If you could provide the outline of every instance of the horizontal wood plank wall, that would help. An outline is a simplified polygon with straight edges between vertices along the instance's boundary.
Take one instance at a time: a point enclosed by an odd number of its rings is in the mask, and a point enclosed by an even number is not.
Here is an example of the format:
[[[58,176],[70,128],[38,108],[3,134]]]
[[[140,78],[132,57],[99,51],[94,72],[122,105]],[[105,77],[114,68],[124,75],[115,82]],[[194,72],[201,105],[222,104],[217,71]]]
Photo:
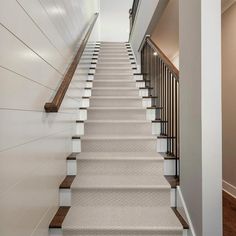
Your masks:
[[[26,0],[10,0],[0,3],[0,52],[0,151],[0,235],[23,236],[48,236],[48,226],[58,206],[58,187],[66,174],[66,158],[71,152],[71,137],[73,133],[73,123],[76,119],[76,108],[80,103],[78,99],[70,97],[74,92],[69,90],[59,112],[55,114],[46,114],[43,109],[44,103],[53,97],[74,55],[76,45],[93,14],[97,11],[95,1],[90,2],[82,0],[75,1],[71,0],[64,1],[60,0],[55,1],[43,0],[30,1]]]

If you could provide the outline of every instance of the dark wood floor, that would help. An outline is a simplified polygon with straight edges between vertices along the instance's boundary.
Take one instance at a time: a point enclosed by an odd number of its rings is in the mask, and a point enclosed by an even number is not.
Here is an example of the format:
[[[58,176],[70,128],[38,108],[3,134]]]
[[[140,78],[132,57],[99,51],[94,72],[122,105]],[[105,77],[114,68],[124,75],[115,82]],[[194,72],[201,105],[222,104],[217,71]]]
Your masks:
[[[223,236],[236,236],[236,199],[232,197],[228,194],[224,192],[223,193],[223,223],[224,231]]]

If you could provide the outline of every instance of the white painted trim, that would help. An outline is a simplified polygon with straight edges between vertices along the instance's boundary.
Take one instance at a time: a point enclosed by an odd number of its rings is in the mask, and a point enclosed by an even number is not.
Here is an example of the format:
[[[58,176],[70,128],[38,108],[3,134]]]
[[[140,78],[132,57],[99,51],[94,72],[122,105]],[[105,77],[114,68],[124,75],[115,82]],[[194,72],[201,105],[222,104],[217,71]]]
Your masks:
[[[235,198],[236,198],[236,186],[234,186],[231,184],[223,180],[223,190],[230,195]]]
[[[189,214],[188,211],[186,204],[184,200],[180,186],[177,186],[177,197],[179,197],[179,199],[184,210],[185,214],[187,218],[188,223],[190,228],[188,234],[186,235],[191,236],[196,236],[196,235],[191,219]]]
[[[54,229],[49,229],[49,235],[52,236],[63,236],[63,232],[62,229],[56,229],[52,228]]]
[[[171,198],[170,196],[171,200],[170,199],[171,202],[171,207],[176,207],[176,189],[175,188],[171,188],[170,194],[171,192]]]
[[[71,175],[71,176],[75,175],[73,176],[77,175],[77,161],[75,160],[67,160],[67,175]]]
[[[222,5],[222,14],[233,5],[236,1],[236,0],[229,0],[223,4]]]
[[[176,163],[175,159],[168,159],[166,160],[165,158],[164,163],[164,175],[175,175],[175,167]]]
[[[70,207],[71,205],[71,189],[60,189],[59,192],[59,202],[61,207]]]

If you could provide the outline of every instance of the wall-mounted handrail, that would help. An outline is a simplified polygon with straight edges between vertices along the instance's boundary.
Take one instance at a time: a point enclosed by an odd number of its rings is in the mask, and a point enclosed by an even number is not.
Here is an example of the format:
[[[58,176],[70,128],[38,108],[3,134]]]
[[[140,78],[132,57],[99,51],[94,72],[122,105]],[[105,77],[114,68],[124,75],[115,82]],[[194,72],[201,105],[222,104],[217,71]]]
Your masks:
[[[85,36],[81,43],[81,44],[73,60],[64,77],[61,84],[58,89],[52,101],[45,104],[44,108],[46,112],[58,112],[59,109],[64,98],[68,88],[70,84],[80,60],[88,41],[95,24],[99,14],[97,12],[93,17],[91,21],[91,23]]]
[[[142,43],[141,50],[141,69],[144,79],[149,86],[153,88],[153,90],[149,91],[149,95],[153,97],[152,102],[152,106],[157,108],[156,111],[156,122],[160,122],[161,130],[161,136],[158,138],[163,138],[167,140],[167,155],[175,159],[176,163],[175,165],[176,167],[175,174],[177,178],[179,175],[179,162],[180,164],[179,155],[180,152],[179,147],[180,147],[179,142],[179,71],[164,53],[153,41],[149,36],[146,36]]]

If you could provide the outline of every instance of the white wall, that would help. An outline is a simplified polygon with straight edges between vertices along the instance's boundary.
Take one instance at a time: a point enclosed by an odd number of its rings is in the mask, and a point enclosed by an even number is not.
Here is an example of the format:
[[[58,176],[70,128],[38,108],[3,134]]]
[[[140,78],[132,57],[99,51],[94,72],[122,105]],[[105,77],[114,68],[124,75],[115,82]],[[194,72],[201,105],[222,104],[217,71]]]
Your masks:
[[[147,0],[140,0],[140,1],[137,13],[136,14],[136,20],[135,20],[132,32],[130,39],[130,42],[133,48],[137,61],[137,62],[140,66],[140,59],[139,48],[141,44],[143,39],[146,34],[147,29],[152,19],[154,13],[159,2],[159,0],[149,0],[147,5]]]
[[[58,187],[66,173],[66,157],[71,151],[71,139],[75,118],[75,108],[79,106],[79,101],[67,95],[58,114],[46,114],[43,109],[45,102],[50,101],[62,79],[67,66],[71,59],[76,43],[96,10],[96,1],[78,0],[59,0],[55,1],[49,0],[36,0],[32,1],[22,0],[5,0],[0,2],[0,36],[1,40],[0,51],[0,149],[0,236],[48,236],[48,225],[58,206]]]
[[[236,150],[235,142],[236,124],[235,126],[236,114],[236,107],[233,105],[235,100],[236,88],[236,72],[235,68],[236,52],[236,29],[235,25],[236,19],[236,2],[231,7],[226,10],[222,16],[222,70],[222,90],[223,100],[222,98],[223,106],[223,171],[224,189],[225,189],[236,196],[236,174],[235,170],[236,162],[235,154]]]
[[[122,42],[127,42],[129,37],[129,10],[132,6],[133,0],[121,0],[117,1],[111,0],[100,0],[100,13],[101,41]]]
[[[197,236],[207,236],[211,235],[218,236],[222,236],[222,150],[221,111],[221,4],[220,0],[209,1],[201,0],[197,1],[193,0],[181,0],[180,3],[180,104],[180,141],[181,145],[180,149],[181,167],[180,185],[183,196]]]

